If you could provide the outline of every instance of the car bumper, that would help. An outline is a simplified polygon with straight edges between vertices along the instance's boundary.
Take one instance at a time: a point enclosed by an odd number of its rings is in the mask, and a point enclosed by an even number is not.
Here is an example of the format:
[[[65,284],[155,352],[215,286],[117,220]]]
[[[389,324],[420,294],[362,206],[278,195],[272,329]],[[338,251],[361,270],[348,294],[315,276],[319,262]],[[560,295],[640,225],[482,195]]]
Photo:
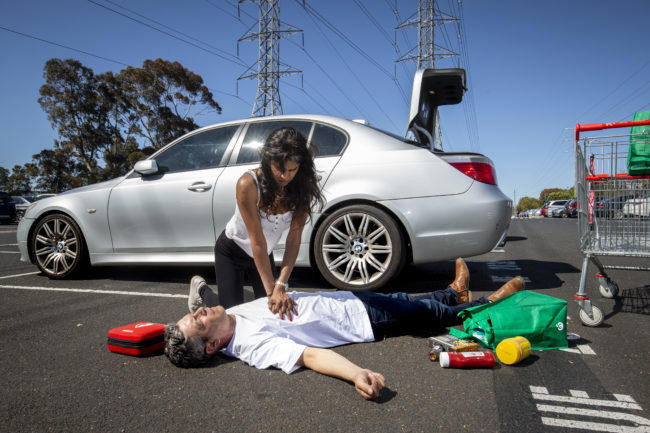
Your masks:
[[[410,237],[414,264],[447,260],[457,257],[468,257],[483,254],[493,249],[508,229],[512,212],[512,201],[495,186],[474,182],[471,188],[463,194],[384,201],[379,202],[403,217],[402,221],[407,227]]]
[[[22,218],[18,225],[17,230],[17,241],[20,254],[20,261],[31,263],[28,251],[28,237],[30,228],[34,221],[34,219],[28,218]]]

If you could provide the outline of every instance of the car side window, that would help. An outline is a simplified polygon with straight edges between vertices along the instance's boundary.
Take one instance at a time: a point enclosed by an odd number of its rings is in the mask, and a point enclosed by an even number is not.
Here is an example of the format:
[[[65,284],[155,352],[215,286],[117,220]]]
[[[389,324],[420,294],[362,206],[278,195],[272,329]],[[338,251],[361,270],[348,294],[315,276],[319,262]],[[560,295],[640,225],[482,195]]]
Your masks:
[[[331,127],[319,124],[316,124],[314,128],[310,145],[314,150],[314,154],[318,157],[335,156],[340,154],[345,146],[347,141],[346,135],[340,131]]]
[[[170,173],[211,168],[219,166],[229,143],[238,126],[229,126],[220,128],[208,130],[192,135],[177,143],[162,153],[157,155],[155,159],[161,172]]]
[[[260,161],[259,149],[260,150],[270,133],[279,128],[284,127],[292,127],[304,135],[308,139],[313,122],[305,121],[290,121],[281,121],[261,122],[251,123],[248,128],[247,132],[236,160],[236,164],[254,163]]]

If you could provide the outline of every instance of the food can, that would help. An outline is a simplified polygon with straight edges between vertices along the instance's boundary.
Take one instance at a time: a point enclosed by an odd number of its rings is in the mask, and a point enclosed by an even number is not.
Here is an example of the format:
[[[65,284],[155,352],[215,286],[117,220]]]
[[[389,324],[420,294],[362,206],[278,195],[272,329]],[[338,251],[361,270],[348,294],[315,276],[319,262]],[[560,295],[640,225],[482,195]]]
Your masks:
[[[521,336],[514,337],[502,340],[496,347],[496,354],[500,362],[508,365],[512,365],[517,363],[528,357],[531,353],[531,344],[527,339]]]

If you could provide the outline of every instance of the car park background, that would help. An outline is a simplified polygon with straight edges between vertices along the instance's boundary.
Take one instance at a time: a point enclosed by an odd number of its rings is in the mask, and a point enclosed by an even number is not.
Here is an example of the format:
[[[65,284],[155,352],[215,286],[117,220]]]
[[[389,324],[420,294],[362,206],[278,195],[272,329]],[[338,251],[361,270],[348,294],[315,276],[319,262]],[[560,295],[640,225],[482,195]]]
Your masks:
[[[463,8],[464,62],[470,71],[469,91],[462,105],[442,109],[443,139],[447,150],[479,150],[495,160],[500,186],[509,195],[536,197],[544,186],[570,186],[573,182],[571,139],[566,130],[578,122],[584,123],[630,119],[633,112],[647,107],[649,86],[646,80],[649,63],[644,55],[649,4],[642,0],[631,0],[620,3],[583,1],[542,3],[509,1],[495,3],[465,2]],[[37,101],[45,61],[51,57],[77,58],[97,72],[118,71],[126,64],[139,66],[144,59],[160,57],[178,61],[202,76],[224,109],[222,116],[207,112],[195,116],[200,125],[248,117],[256,89],[255,82],[239,82],[239,99],[235,96],[236,80],[257,57],[256,43],[240,43],[240,61],[228,61],[106,9],[108,7],[179,37],[193,41],[153,22],[149,18],[222,50],[192,42],[232,60],[238,38],[254,23],[257,12],[255,5],[241,4],[241,21],[237,19],[236,2],[211,0],[187,3],[142,1],[135,5],[120,1],[82,1],[53,3],[40,0],[21,2],[5,8],[0,25],[0,47],[10,60],[0,73],[3,102],[0,106],[0,126],[4,132],[0,140],[0,166],[7,167],[28,162],[33,154],[52,145],[55,135]],[[367,9],[388,35],[384,35],[356,4],[339,0],[307,3],[342,32],[385,71],[355,51],[322,22],[307,13],[296,1],[285,0],[281,7],[281,20],[304,30],[306,55],[299,47],[299,35],[282,41],[281,59],[304,72],[304,93],[298,77],[283,78],[281,86],[284,113],[314,112],[352,118],[365,118],[373,125],[402,135],[405,129],[408,108],[390,76],[395,71],[407,98],[414,70],[414,64],[394,65],[393,61],[416,44],[416,30],[393,32],[399,20],[390,8],[396,4],[392,0],[367,4]],[[457,28],[451,23],[436,41],[460,53],[456,40]],[[399,17],[405,21],[416,9],[417,1],[401,1],[396,3]],[[436,3],[445,13],[458,14],[457,1]],[[101,59],[43,42],[44,40],[105,57]],[[437,67],[456,66],[453,60],[437,60]],[[38,40],[10,32],[7,28],[42,39]],[[390,45],[396,35],[399,53]]]
[[[646,273],[614,271],[621,290],[619,300],[600,299],[593,273],[588,276],[588,292],[607,317],[599,328],[583,328],[577,316],[578,307],[571,299],[579,283],[581,256],[577,249],[577,221],[571,218],[514,219],[505,248],[468,260],[474,295],[484,295],[520,273],[531,290],[568,300],[568,332],[579,334],[580,340],[570,342],[570,351],[537,351],[521,365],[484,370],[443,369],[429,361],[426,335],[391,338],[380,342],[339,347],[334,349],[355,362],[385,374],[389,386],[378,402],[363,401],[348,383],[305,370],[290,376],[276,370],[256,370],[242,363],[223,358],[207,368],[185,370],[174,367],[162,356],[135,358],[108,352],[105,335],[112,327],[143,320],[167,323],[185,314],[189,278],[201,272],[213,283],[211,267],[96,268],[92,273],[74,280],[52,281],[34,272],[35,267],[19,262],[14,239],[15,225],[0,228],[0,333],[5,349],[0,352],[0,373],[6,382],[0,408],[0,431],[258,431],[422,431],[521,432],[565,431],[543,424],[542,417],[614,425],[614,432],[636,426],[629,417],[650,418],[649,380],[647,372],[648,308],[650,293]],[[453,277],[453,261],[407,268],[392,287],[417,293],[444,287]],[[293,286],[298,290],[330,290],[311,269],[296,269]],[[589,396],[583,403],[538,401],[540,387],[551,395],[571,399],[573,395]],[[635,401],[620,407],[597,406],[598,401],[620,402],[615,395]],[[539,404],[559,407],[564,413],[550,413],[539,410]],[[581,416],[570,413],[575,409],[595,410],[597,416]],[[619,413],[628,419],[613,419],[605,413]],[[611,259],[616,262],[635,265],[636,261]]]

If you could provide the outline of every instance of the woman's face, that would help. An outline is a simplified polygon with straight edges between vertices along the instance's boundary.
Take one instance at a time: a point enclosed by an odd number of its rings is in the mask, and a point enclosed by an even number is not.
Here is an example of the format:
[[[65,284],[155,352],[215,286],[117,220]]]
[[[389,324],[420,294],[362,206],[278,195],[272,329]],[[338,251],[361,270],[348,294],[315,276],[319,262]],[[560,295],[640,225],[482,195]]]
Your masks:
[[[271,162],[271,170],[275,181],[277,185],[281,188],[286,187],[293,179],[297,173],[299,168],[299,164],[293,161],[289,160],[284,162],[284,171],[281,169],[279,164],[275,162]]]

